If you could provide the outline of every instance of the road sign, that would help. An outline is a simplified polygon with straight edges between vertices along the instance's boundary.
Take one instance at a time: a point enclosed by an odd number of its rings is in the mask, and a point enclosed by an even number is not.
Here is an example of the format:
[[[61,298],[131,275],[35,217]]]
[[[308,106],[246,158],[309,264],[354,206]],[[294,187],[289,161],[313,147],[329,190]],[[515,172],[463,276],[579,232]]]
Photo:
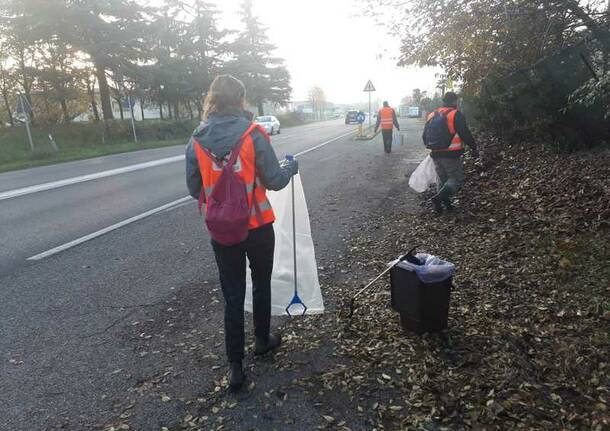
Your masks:
[[[368,81],[363,91],[369,93],[369,127],[370,129],[372,125],[371,122],[371,92],[377,91],[376,90],[371,80],[368,80]]]
[[[371,92],[376,91],[376,90],[371,80],[368,80],[368,81],[363,91],[366,92]]]

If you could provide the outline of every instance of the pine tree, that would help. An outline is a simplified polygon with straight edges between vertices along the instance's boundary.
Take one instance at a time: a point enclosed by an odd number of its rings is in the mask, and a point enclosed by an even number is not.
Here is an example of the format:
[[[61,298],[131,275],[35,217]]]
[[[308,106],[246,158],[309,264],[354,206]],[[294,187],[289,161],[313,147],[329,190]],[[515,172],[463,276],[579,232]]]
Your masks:
[[[67,31],[59,30],[63,38],[88,55],[94,66],[96,76],[99,89],[103,116],[104,120],[113,119],[110,97],[110,87],[108,81],[108,71],[117,70],[117,66],[123,66],[123,72],[136,69],[135,62],[146,57],[144,50],[142,35],[146,32],[145,14],[148,10],[133,0],[68,0],[64,11],[65,15],[64,19]]]
[[[225,40],[230,31],[218,29],[217,20],[218,11],[214,5],[206,1],[196,0],[190,11],[192,19],[188,27],[188,37],[183,45],[185,54],[190,60],[190,71],[193,95],[193,101],[196,106],[200,117],[203,109],[201,101],[203,95],[207,92],[214,77],[222,72],[225,60],[229,53],[230,46]]]
[[[292,90],[290,86],[290,75],[284,64],[283,60],[272,55],[276,47],[269,43],[264,29],[253,12],[253,5],[252,0],[245,0],[242,7],[242,22],[244,30],[240,32],[232,47],[235,57],[228,65],[228,70],[241,79],[246,86],[248,100],[257,107],[258,115],[264,115],[263,105],[266,101],[279,105],[287,105]]]

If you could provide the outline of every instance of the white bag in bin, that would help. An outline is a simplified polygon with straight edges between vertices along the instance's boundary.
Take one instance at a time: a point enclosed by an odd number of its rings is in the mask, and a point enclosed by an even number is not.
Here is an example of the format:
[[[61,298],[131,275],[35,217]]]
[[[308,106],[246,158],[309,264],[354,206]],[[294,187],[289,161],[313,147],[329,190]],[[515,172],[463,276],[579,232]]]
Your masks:
[[[446,280],[454,275],[455,271],[455,265],[449,262],[432,255],[423,253],[419,253],[415,256],[423,265],[416,265],[406,261],[399,262],[397,266],[404,269],[415,272],[420,280],[425,283],[438,283]]]
[[[418,166],[411,175],[409,181],[409,186],[418,193],[422,193],[426,191],[430,185],[440,183],[435,167],[433,159],[428,155]]]
[[[293,229],[292,220],[292,186],[290,182],[285,188],[279,191],[267,191],[267,197],[271,204],[276,217],[274,224],[275,240],[274,264],[271,282],[271,311],[273,316],[286,315],[286,308],[290,303],[294,295]],[[296,227],[297,257],[297,271],[298,295],[307,308],[306,315],[324,313],[324,308],[322,295],[318,277],[317,265],[311,231],[308,210],[300,175],[294,175]],[[245,306],[246,311],[252,312],[252,289],[251,274],[248,261]],[[303,314],[303,306],[293,304],[290,308],[290,314],[294,316]]]

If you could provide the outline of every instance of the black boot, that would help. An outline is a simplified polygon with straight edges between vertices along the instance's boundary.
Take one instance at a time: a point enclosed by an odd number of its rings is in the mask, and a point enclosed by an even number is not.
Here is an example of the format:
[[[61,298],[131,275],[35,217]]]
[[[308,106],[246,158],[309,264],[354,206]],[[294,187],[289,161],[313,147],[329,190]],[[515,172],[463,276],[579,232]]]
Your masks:
[[[441,198],[440,194],[438,194],[431,198],[431,202],[433,206],[434,211],[436,215],[442,215],[443,211],[443,208],[441,204]]]
[[[453,211],[455,209],[450,200],[449,197],[447,197],[443,199],[442,202],[446,210],[449,212]]]
[[[242,365],[241,361],[236,362],[230,362],[229,365],[228,379],[229,381],[229,387],[232,392],[236,392],[240,390],[245,380],[245,376]]]
[[[281,336],[278,334],[270,334],[266,343],[264,341],[257,339],[255,340],[254,353],[256,355],[263,355],[275,349],[280,346],[281,342]]]

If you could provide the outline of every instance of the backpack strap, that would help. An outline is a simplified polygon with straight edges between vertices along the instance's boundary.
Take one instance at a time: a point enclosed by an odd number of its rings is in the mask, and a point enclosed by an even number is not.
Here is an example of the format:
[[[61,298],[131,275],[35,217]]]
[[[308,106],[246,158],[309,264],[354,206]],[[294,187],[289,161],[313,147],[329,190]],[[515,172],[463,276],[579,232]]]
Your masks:
[[[229,160],[227,162],[226,167],[232,168],[235,164],[240,153],[243,145],[247,136],[257,129],[262,131],[263,129],[257,124],[252,122],[246,130],[240,137],[238,141],[234,146],[231,151]],[[210,159],[221,168],[223,160],[218,158],[200,143],[196,138],[195,141],[196,143]],[[253,205],[255,209],[256,216],[260,224],[263,224],[262,212],[258,203],[255,198],[254,192],[253,190],[252,199]],[[198,201],[198,205],[199,213],[202,214],[202,205],[206,202],[205,189],[206,188],[202,187]],[[256,178],[255,176],[254,184],[256,189]]]
[[[227,163],[227,166],[232,167],[236,162],[244,142],[247,136],[251,134],[253,130],[257,128],[257,124],[251,123],[250,125],[242,135],[237,143],[231,151],[231,155]]]
[[[246,137],[251,134],[254,129],[258,128],[258,125],[251,123],[249,127],[246,130],[240,137],[236,143],[232,148],[230,152],[230,156],[227,162],[227,166],[233,166],[236,162]],[[197,140],[195,141],[199,144],[204,153],[215,163],[221,168],[223,163],[223,158],[216,157],[210,150],[206,148]]]

